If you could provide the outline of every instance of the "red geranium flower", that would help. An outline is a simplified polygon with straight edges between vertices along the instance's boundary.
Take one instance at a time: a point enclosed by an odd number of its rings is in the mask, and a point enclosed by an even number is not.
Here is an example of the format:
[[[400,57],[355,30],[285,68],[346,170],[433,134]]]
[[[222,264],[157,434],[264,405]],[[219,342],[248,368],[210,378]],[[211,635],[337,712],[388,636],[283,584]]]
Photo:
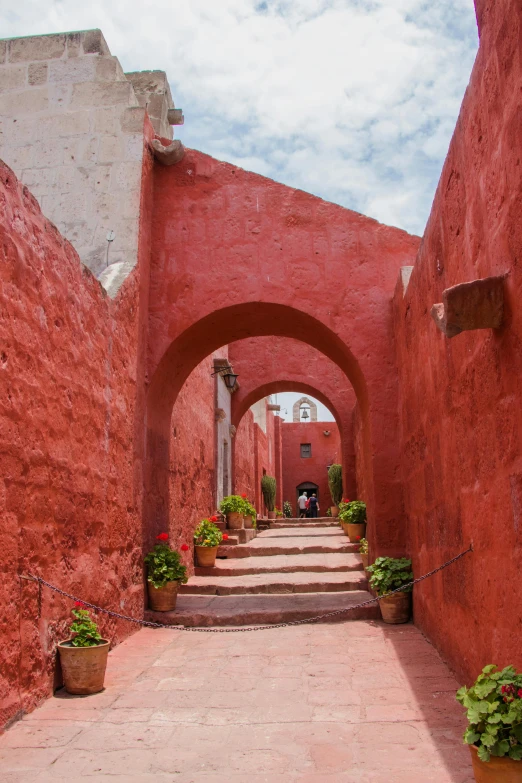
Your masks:
[[[348,503],[351,501],[347,498],[343,498],[343,503]]]
[[[76,601],[75,603],[75,607],[81,608],[85,607],[85,604],[81,601]]]
[[[169,537],[170,536],[166,533],[160,533],[156,538],[161,541],[167,541]]]
[[[360,541],[361,537],[362,536],[356,536],[356,540],[359,541]]]
[[[184,552],[189,550],[189,546],[187,544],[183,544],[181,547],[181,550],[184,551]]]
[[[522,698],[522,688],[518,690],[518,697],[521,698]]]
[[[224,533],[222,536],[223,541],[224,540],[228,540],[228,534]]]
[[[216,522],[218,521],[218,517],[215,515],[211,517],[210,516],[210,521],[212,522]]]
[[[245,499],[247,498],[247,494],[246,493],[242,493],[241,496],[244,500]]]

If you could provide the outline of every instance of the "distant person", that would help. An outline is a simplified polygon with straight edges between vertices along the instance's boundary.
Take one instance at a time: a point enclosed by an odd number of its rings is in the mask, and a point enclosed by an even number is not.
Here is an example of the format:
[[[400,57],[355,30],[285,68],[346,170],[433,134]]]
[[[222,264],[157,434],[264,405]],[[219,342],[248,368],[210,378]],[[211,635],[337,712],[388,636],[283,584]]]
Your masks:
[[[308,506],[309,508],[311,518],[318,518],[319,505],[316,493],[313,493],[309,500]]]
[[[298,501],[299,514],[299,518],[302,518],[306,516],[307,504],[308,500],[307,493],[303,491],[301,495],[299,496]]]

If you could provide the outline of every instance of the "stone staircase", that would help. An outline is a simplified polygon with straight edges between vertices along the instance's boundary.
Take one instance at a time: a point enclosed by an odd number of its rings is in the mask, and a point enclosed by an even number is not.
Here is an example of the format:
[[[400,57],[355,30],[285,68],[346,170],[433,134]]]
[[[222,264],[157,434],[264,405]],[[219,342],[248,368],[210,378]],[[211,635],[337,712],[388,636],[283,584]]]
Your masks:
[[[180,590],[176,610],[168,613],[147,612],[147,619],[169,625],[204,626],[241,626],[278,623],[307,618],[355,605],[370,598],[361,558],[337,524],[328,518],[317,520],[290,520],[270,522],[270,528],[243,543],[230,540],[219,548],[215,568],[195,568],[195,574]],[[380,612],[375,604],[334,617],[330,620],[377,619]],[[227,531],[233,538],[235,531]]]

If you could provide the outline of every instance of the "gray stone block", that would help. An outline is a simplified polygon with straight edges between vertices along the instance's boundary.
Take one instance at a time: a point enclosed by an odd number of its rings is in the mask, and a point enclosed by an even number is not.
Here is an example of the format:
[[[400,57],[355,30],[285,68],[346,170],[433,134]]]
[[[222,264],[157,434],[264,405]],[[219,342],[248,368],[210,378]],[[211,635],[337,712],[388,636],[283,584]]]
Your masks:
[[[94,30],[83,31],[81,33],[83,49],[84,54],[112,55],[100,29],[92,29]]]
[[[0,92],[23,89],[26,84],[26,69],[25,65],[15,65],[11,66],[7,66],[0,69]]]
[[[45,84],[47,82],[48,74],[48,65],[45,61],[40,63],[33,63],[29,64],[28,69],[28,81],[29,85],[33,86]]]
[[[65,53],[66,47],[66,34],[51,34],[53,35],[36,36],[8,39],[8,56],[9,62],[34,61],[48,60],[62,57]]]

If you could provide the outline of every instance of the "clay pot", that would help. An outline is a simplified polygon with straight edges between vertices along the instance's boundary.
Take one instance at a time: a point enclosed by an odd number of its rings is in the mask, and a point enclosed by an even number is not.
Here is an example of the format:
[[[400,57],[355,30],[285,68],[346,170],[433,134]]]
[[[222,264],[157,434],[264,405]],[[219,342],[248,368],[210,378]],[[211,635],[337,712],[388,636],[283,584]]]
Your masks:
[[[176,581],[167,582],[162,588],[156,588],[149,580],[148,583],[149,608],[153,611],[171,611],[175,609],[179,587],[179,583]]]
[[[276,512],[274,511],[268,511],[267,516],[268,519],[271,520],[275,520],[276,518]]]
[[[367,553],[361,553],[360,555],[362,560],[363,566],[366,569],[368,567],[369,563],[369,554]]]
[[[338,517],[339,511],[339,510],[338,506],[331,506],[331,514],[332,518],[334,518]]]
[[[411,593],[402,592],[398,592],[380,599],[379,604],[383,621],[390,624],[396,624],[405,623],[409,621],[411,613]]]
[[[218,547],[195,546],[198,564],[201,567],[214,567],[216,558]]]
[[[244,518],[242,513],[238,512],[230,512],[226,514],[227,521],[227,525],[229,529],[243,529],[243,520]]]
[[[346,523],[346,531],[351,543],[357,543],[357,538],[361,539],[361,538],[365,537],[366,523],[357,524],[351,523]]]
[[[250,516],[246,516],[246,514],[243,518],[244,526],[245,529],[252,529],[253,527],[253,518]]]
[[[100,644],[90,647],[72,647],[72,639],[58,643],[58,647],[65,688],[68,693],[81,695],[97,693],[103,690],[105,674],[109,649],[109,640],[102,640]]]
[[[490,762],[483,762],[478,756],[478,750],[476,746],[469,746],[472,762],[473,771],[476,783],[522,783],[522,761],[516,761],[507,757],[497,757],[491,756]]]
[[[344,522],[340,522],[341,526],[345,535],[348,536],[348,524]]]

